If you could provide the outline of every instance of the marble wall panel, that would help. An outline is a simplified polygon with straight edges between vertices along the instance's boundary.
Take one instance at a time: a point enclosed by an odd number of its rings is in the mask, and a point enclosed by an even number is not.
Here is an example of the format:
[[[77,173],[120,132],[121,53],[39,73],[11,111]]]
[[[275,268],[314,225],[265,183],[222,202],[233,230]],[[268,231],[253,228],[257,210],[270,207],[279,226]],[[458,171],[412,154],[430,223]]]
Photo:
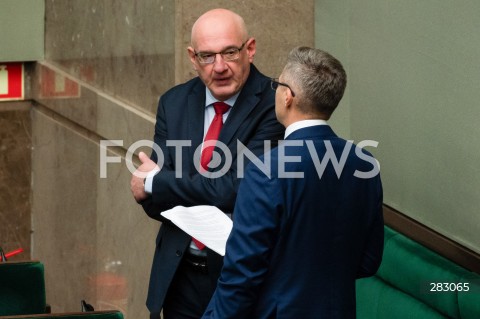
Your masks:
[[[154,126],[154,117],[90,85],[85,82],[74,77],[61,69],[47,62],[38,62],[31,76],[35,79],[32,88],[32,95],[35,100],[55,112],[55,116],[64,117],[93,135],[97,135],[106,140],[121,140],[125,149],[137,141],[146,139],[151,140],[153,136]]]
[[[0,102],[0,245],[6,253],[22,248],[23,252],[10,258],[9,260],[24,260],[30,257],[30,241],[31,221],[30,214],[31,174],[31,120],[30,116],[31,102]]]
[[[145,305],[151,264],[155,247],[155,240],[160,223],[149,218],[138,204],[132,198],[129,186],[130,172],[126,169],[124,157],[122,163],[108,164],[107,177],[98,179],[97,188],[98,195],[97,200],[97,273],[95,274],[97,282],[95,286],[97,290],[96,305],[99,309],[121,309],[127,318],[133,319],[140,318],[148,318],[148,311]],[[109,152],[109,156],[115,155]]]
[[[56,67],[41,62],[37,63],[32,73],[34,80],[32,87],[32,94],[34,99],[41,104],[47,106],[58,114],[63,116],[83,127],[95,133],[97,126],[97,94],[91,89],[82,85],[82,82],[78,79]]]
[[[109,163],[106,179],[99,176],[99,142],[64,118],[55,118],[54,112],[38,104],[33,111],[33,142],[35,146],[32,158],[34,189],[32,200],[33,232],[33,257],[45,262],[47,301],[52,307],[52,311],[80,311],[80,300],[85,299],[99,310],[112,309],[119,309],[129,318],[147,318],[145,303],[155,235],[159,226],[158,222],[152,223],[131,197],[129,186],[130,173],[126,167],[124,158],[121,163]],[[109,151],[108,156],[117,156]]]
[[[47,301],[52,307],[52,311],[79,311],[80,301],[84,299],[90,301],[92,297],[87,282],[96,269],[97,236],[96,223],[97,174],[98,166],[97,159],[92,154],[96,154],[96,146],[49,115],[40,112],[36,109],[33,113],[32,129],[34,150],[32,156],[33,193],[32,198],[33,248],[32,257],[43,262],[45,266]]]
[[[113,0],[99,0],[65,1],[46,0],[45,5],[45,59],[55,64],[74,77],[87,83],[111,96],[128,103],[150,114],[155,114],[158,95],[174,84],[174,0],[117,1]]]
[[[266,74],[275,77],[280,74],[287,54],[295,45],[314,45],[313,0],[305,1],[300,4],[292,0],[275,0],[248,2],[207,0],[201,2],[194,0],[181,1],[167,0],[125,1],[121,2],[112,0],[64,1],[47,0],[45,8],[46,13],[45,54],[46,60],[55,65],[74,77],[87,83],[115,98],[123,101],[152,115],[155,114],[158,96],[174,84],[182,82],[196,75],[191,66],[186,49],[190,42],[191,27],[200,14],[210,9],[221,6],[239,13],[244,17],[251,36],[256,37],[258,49],[254,63]]]

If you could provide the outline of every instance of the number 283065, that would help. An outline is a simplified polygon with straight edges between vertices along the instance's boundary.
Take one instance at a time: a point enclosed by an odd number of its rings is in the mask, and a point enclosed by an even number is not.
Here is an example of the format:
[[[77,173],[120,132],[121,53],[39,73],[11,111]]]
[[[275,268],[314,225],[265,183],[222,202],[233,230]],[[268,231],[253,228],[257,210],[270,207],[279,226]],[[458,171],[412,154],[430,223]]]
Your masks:
[[[437,282],[439,283],[434,282],[430,282],[429,284],[430,288],[430,292],[468,292],[470,289],[469,284],[468,282],[464,283],[453,283]]]

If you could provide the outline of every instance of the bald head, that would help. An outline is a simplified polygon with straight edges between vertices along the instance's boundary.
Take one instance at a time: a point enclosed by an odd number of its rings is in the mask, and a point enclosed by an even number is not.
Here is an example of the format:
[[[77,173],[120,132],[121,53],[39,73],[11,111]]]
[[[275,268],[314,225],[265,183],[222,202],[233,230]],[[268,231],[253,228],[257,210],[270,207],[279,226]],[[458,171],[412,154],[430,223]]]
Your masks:
[[[208,11],[198,18],[192,27],[191,38],[191,45],[195,48],[201,38],[202,40],[210,39],[227,38],[231,39],[233,36],[238,37],[241,41],[245,41],[247,39],[248,35],[245,23],[242,17],[230,10],[218,8]]]
[[[249,76],[251,65],[253,61],[256,50],[256,43],[253,37],[249,38],[243,18],[237,14],[229,10],[223,9],[214,9],[205,13],[197,19],[192,28],[191,41],[191,46],[187,50],[190,60],[199,77],[215,98],[223,102],[241,91]],[[208,62],[199,60],[199,54],[213,58]]]

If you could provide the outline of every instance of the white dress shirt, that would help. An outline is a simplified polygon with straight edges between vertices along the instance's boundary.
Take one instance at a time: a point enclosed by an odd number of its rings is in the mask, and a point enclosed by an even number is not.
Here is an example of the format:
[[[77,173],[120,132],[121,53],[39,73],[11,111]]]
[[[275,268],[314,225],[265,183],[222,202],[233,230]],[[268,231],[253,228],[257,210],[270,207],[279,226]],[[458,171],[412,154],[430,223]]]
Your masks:
[[[317,119],[314,119],[310,120],[304,120],[298,121],[293,123],[287,127],[285,132],[284,139],[285,139],[292,133],[300,129],[312,126],[321,125],[328,125],[328,124],[325,120]]]

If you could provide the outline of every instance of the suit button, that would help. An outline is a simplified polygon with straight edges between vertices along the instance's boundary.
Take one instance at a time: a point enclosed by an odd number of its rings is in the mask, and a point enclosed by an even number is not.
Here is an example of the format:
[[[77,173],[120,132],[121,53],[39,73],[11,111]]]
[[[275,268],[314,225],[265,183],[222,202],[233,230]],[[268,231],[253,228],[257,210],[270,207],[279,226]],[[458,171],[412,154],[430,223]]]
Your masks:
[[[179,250],[176,251],[176,256],[178,257],[182,256],[182,252]]]

